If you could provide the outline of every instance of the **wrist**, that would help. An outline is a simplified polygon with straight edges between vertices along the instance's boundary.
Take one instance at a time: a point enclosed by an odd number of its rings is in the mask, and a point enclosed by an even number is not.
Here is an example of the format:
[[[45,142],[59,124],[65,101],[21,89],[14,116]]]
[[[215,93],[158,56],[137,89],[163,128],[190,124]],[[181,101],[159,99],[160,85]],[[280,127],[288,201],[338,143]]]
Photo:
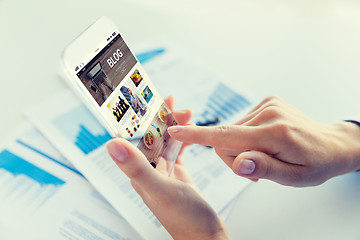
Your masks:
[[[344,121],[345,122],[339,122],[332,124],[336,132],[337,137],[340,148],[339,149],[339,156],[340,160],[344,162],[348,166],[344,168],[344,173],[355,171],[360,169],[360,127],[353,123]]]

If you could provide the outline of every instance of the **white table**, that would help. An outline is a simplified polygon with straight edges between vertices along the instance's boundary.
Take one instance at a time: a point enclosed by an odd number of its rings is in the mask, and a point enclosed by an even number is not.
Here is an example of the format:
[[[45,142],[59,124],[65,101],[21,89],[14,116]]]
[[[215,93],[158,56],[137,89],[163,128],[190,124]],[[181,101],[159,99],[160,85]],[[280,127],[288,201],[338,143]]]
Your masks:
[[[321,122],[330,122],[343,119],[360,113],[359,107],[360,71],[360,2],[348,0],[319,1],[287,0],[264,1],[226,0],[213,2],[203,0],[159,1],[132,0],[124,1],[85,1],[1,0],[0,5],[0,56],[1,82],[0,107],[1,115],[0,140],[24,121],[23,110],[44,101],[67,87],[58,75],[58,64],[60,52],[66,44],[90,23],[102,15],[107,15],[116,22],[126,39],[134,45],[165,34],[178,46],[185,49],[224,76],[229,75],[229,84],[240,84],[259,96],[278,95],[311,117]],[[334,179],[319,187],[298,189],[285,187],[264,180],[249,187],[239,198],[227,221],[230,236],[235,239],[360,239],[360,174],[352,174]]]

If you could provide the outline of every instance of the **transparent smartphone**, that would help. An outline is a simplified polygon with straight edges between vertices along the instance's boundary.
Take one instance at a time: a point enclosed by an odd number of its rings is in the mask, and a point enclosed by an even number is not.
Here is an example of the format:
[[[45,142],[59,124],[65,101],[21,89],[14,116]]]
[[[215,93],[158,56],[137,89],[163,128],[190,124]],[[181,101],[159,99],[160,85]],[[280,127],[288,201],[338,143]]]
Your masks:
[[[160,165],[170,173],[181,147],[181,143],[171,138],[167,131],[168,127],[177,124],[171,113],[139,62],[128,46],[112,21],[105,17],[101,17],[67,46],[62,53],[61,63],[68,83],[81,98],[89,109],[105,127],[112,136],[122,137],[132,142],[144,153],[151,165],[155,168]]]

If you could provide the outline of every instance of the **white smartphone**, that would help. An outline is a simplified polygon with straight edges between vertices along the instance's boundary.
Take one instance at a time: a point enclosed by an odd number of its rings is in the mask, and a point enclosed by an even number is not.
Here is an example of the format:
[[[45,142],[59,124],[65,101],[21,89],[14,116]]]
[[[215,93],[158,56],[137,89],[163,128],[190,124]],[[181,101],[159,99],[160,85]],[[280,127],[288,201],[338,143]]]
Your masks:
[[[168,127],[177,124],[170,111],[143,68],[124,40],[114,23],[106,17],[101,17],[67,46],[62,53],[61,62],[67,81],[71,87],[81,98],[89,109],[104,126],[113,137],[122,137],[132,142],[143,152],[152,166],[156,168],[162,159],[165,159],[164,163],[170,173],[181,147],[181,143],[171,138],[167,131]]]

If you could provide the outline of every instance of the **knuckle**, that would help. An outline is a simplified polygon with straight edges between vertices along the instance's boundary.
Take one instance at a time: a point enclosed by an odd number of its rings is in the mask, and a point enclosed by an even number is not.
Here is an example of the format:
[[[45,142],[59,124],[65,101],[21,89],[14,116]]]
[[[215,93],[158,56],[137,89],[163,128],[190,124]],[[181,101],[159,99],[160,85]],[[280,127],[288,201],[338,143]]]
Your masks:
[[[284,100],[277,96],[269,96],[271,97],[267,97],[266,100],[264,100],[263,104],[262,104],[264,108],[269,107],[273,107],[271,106],[278,107],[282,108],[284,105]]]
[[[282,99],[275,95],[271,95],[267,97],[264,99],[265,104],[266,103],[277,101],[279,101]]]
[[[229,127],[224,125],[220,126],[217,126],[215,129],[216,135],[218,135],[227,134],[229,131]]]
[[[275,136],[279,139],[281,140],[282,139],[286,141],[290,141],[293,139],[293,135],[294,129],[289,123],[282,121],[280,121],[274,124],[275,125],[270,126],[273,136]]]
[[[213,137],[215,141],[216,139],[219,144],[218,143],[218,148],[223,148],[225,145],[225,138],[227,138],[230,132],[229,126],[218,126],[216,127],[215,128],[215,133]]]
[[[261,113],[266,119],[274,119],[282,117],[283,113],[283,112],[279,106],[275,105],[270,105],[265,108],[264,109]]]
[[[279,122],[275,124],[274,127],[276,131],[277,132],[278,132],[285,135],[289,132],[290,128],[288,124],[284,122]]]

